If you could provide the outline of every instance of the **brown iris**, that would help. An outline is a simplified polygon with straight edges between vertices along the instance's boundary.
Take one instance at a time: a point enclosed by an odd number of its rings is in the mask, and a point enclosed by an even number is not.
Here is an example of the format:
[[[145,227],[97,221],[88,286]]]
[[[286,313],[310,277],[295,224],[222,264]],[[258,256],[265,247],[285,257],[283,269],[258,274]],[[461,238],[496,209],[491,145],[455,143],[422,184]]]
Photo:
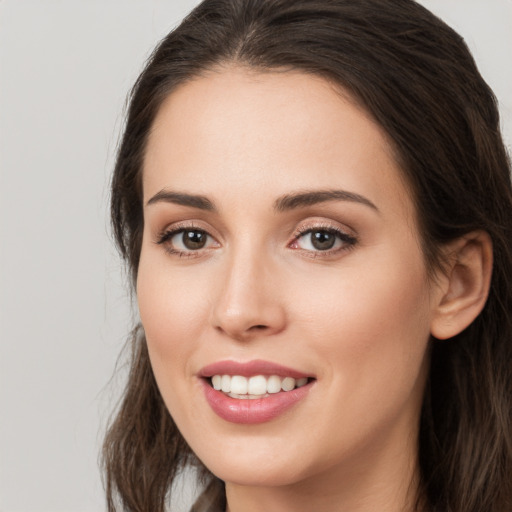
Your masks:
[[[197,250],[202,248],[205,246],[207,239],[207,235],[205,232],[198,230],[188,230],[183,232],[182,237],[182,241],[184,246],[188,249],[193,250]]]
[[[336,238],[334,234],[327,231],[321,230],[323,231],[312,231],[310,237],[311,235],[311,242],[314,248],[318,250],[328,250],[332,248],[335,244]]]

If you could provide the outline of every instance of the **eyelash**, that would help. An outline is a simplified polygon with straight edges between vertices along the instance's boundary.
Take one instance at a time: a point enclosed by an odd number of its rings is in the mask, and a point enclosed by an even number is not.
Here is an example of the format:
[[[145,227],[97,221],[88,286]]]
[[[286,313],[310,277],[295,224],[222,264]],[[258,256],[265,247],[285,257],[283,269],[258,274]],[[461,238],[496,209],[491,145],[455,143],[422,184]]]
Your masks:
[[[201,233],[207,236],[208,238],[213,239],[213,237],[205,230],[190,224],[176,227],[176,228],[162,232],[158,237],[156,243],[159,245],[164,245],[166,250],[169,254],[187,258],[197,257],[201,255],[201,249],[195,250],[189,250],[185,251],[174,248],[170,242],[173,237],[181,233],[190,232]]]
[[[335,255],[341,252],[349,251],[356,245],[358,241],[356,237],[330,225],[319,225],[305,228],[300,228],[294,233],[292,241],[286,247],[290,247],[297,244],[299,240],[309,234],[317,232],[330,234],[336,237],[335,243],[338,241],[342,242],[342,246],[334,249],[320,250],[301,249],[300,247],[291,247],[295,250],[298,250],[312,258],[317,258],[322,257],[327,258]],[[191,232],[200,233],[211,239],[215,240],[206,230],[192,225],[184,225],[160,233],[156,241],[157,245],[165,245],[165,249],[169,254],[187,258],[199,257],[203,251],[207,251],[212,248],[189,249],[185,251],[177,249],[169,243],[172,238],[181,233]]]
[[[327,233],[336,237],[335,244],[338,241],[342,243],[341,247],[333,248],[335,249],[319,250],[302,249],[299,247],[295,248],[295,250],[299,250],[309,257],[313,258],[317,258],[321,257],[326,258],[337,255],[339,253],[349,251],[356,245],[358,241],[356,237],[347,233],[336,227],[329,225],[316,225],[304,228],[300,228],[294,233],[292,242],[287,246],[291,246],[298,243],[299,240],[309,234],[317,232],[318,233]]]

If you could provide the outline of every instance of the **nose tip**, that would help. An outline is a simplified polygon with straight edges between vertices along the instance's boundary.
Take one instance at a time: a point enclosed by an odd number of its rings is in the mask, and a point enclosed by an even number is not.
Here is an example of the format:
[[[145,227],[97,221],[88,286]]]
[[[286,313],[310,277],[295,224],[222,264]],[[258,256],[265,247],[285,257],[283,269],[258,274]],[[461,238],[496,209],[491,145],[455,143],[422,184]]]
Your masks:
[[[257,266],[250,267],[247,263],[243,266],[231,268],[226,279],[220,286],[220,292],[214,305],[213,320],[214,328],[219,332],[239,341],[245,341],[253,338],[272,335],[281,332],[286,324],[285,310],[277,292],[277,288],[267,272]]]
[[[269,311],[265,312],[252,310],[248,311],[240,310],[232,311],[217,312],[215,326],[216,330],[234,339],[241,341],[248,340],[255,337],[276,334],[282,330],[284,323],[284,318],[279,318],[277,314],[273,314]]]

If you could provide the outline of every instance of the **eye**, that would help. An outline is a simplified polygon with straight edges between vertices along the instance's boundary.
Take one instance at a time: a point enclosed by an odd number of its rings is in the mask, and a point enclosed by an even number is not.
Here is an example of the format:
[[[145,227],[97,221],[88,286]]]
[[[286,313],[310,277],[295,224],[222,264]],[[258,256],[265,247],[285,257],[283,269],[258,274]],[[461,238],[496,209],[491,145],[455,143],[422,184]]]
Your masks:
[[[352,236],[337,229],[331,228],[312,228],[298,234],[291,246],[292,248],[315,252],[335,252],[352,246],[356,243],[356,239]]]
[[[157,241],[158,244],[165,245],[167,250],[173,254],[183,255],[216,246],[214,238],[205,231],[201,229],[193,228],[181,228],[169,231],[162,234]]]
[[[180,233],[178,233],[171,238],[171,242],[178,248],[182,250],[196,250],[201,249],[205,246],[207,242],[208,236],[204,231],[196,230],[185,230]]]

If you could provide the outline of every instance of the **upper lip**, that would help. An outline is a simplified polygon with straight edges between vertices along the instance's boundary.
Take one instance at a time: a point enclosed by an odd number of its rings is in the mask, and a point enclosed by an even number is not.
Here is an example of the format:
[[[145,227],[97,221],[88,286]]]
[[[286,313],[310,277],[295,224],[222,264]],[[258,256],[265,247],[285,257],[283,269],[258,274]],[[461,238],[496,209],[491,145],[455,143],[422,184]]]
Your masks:
[[[310,378],[315,376],[275,363],[262,360],[254,360],[246,362],[239,362],[230,360],[216,362],[205,366],[199,372],[199,377],[208,378],[214,375],[236,375],[248,377],[259,375],[276,375],[284,377],[291,377],[298,379],[306,377]]]

